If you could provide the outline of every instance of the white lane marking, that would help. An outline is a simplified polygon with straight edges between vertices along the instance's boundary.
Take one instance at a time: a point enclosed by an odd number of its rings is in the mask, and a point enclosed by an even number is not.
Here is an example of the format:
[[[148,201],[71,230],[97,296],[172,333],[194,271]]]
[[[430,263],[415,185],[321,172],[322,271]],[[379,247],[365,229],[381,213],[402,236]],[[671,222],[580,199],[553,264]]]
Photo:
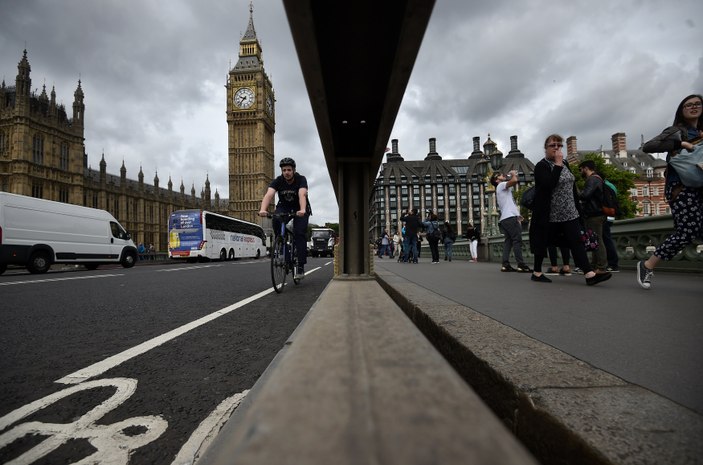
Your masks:
[[[95,423],[100,419],[126,401],[136,390],[138,380],[127,378],[115,378],[90,381],[76,386],[72,386],[26,405],[0,418],[0,431],[34,413],[78,392],[107,386],[116,388],[113,395],[71,423],[44,423],[37,421],[25,422],[0,435],[0,449],[23,437],[31,435],[45,438],[39,443],[7,464],[25,464],[32,463],[46,456],[69,440],[76,439],[85,439],[96,449],[94,453],[78,462],[87,464],[126,465],[133,451],[155,440],[165,432],[169,423],[160,416],[148,416],[134,417],[109,425]]]
[[[175,268],[159,269],[155,271],[159,272],[183,271],[191,270],[194,270],[213,267],[220,267],[224,265],[220,264],[214,264],[212,265],[188,266],[185,267]]]
[[[102,274],[104,275],[83,276],[75,277],[53,278],[44,279],[38,280],[26,281],[8,282],[4,282],[0,283],[0,286],[4,286],[26,284],[30,284],[51,282],[64,281],[75,280],[96,279],[110,277],[117,277],[124,276],[124,274]]]
[[[55,381],[56,383],[69,384],[77,384],[101,374],[131,359],[163,344],[200,326],[201,326],[274,292],[273,288],[269,288],[229,306],[216,311],[199,319],[181,326],[175,329],[146,341],[140,344],[73,373]],[[306,275],[311,273],[320,269],[320,266],[305,273]]]
[[[205,420],[203,420],[187,441],[181,448],[171,465],[193,465],[199,460],[201,453],[205,451],[215,438],[225,423],[248,393],[249,389],[225,399],[218,406]]]

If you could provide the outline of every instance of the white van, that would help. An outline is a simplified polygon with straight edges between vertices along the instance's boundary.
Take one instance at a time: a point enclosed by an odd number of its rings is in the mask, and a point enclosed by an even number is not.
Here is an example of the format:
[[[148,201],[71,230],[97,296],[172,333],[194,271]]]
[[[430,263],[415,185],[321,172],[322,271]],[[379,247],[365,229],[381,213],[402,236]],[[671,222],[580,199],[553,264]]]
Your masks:
[[[53,263],[82,264],[89,269],[96,269],[100,264],[119,263],[126,268],[134,266],[138,257],[137,250],[130,236],[112,215],[106,211],[102,210],[8,193],[0,192],[0,275],[4,272],[8,265],[23,265],[32,273],[45,273]]]

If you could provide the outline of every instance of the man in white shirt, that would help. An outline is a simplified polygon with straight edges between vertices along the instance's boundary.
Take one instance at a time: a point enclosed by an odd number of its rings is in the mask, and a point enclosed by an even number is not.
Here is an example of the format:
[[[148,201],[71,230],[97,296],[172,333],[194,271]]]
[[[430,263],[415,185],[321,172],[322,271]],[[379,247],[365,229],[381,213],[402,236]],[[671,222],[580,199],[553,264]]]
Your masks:
[[[518,181],[517,170],[512,170],[506,175],[497,171],[492,174],[490,181],[496,190],[496,198],[500,211],[499,228],[505,237],[503,248],[502,263],[501,271],[506,272],[514,271],[523,272],[531,272],[532,270],[525,264],[522,253],[522,228],[519,209],[515,204],[512,192],[512,187],[516,185]],[[509,259],[512,248],[517,264],[517,270],[511,267]]]

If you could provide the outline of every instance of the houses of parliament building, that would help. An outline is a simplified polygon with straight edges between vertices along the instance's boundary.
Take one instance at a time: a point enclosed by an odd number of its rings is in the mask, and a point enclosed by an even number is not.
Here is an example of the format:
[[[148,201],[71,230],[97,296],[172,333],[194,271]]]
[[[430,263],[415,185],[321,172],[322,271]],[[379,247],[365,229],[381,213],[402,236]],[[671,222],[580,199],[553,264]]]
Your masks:
[[[275,129],[274,107],[275,99],[271,82],[264,70],[261,49],[253,24],[253,13],[251,7],[248,27],[240,42],[238,63],[230,70],[226,83],[227,99],[229,177],[229,200],[221,199],[217,191],[212,197],[208,176],[198,197],[193,184],[188,193],[182,181],[175,192],[171,177],[163,188],[156,172],[152,183],[145,183],[141,166],[136,180],[129,178],[123,162],[118,175],[109,174],[103,153],[97,170],[89,166],[84,143],[84,132],[86,122],[84,96],[80,79],[75,92],[70,116],[64,105],[58,104],[54,88],[48,95],[45,85],[39,95],[31,91],[30,66],[26,49],[20,59],[14,86],[0,83],[0,191],[108,210],[130,233],[135,243],[153,244],[157,251],[166,251],[168,244],[168,218],[173,211],[184,209],[205,209],[256,222],[261,199],[274,174],[274,150],[273,137]]]

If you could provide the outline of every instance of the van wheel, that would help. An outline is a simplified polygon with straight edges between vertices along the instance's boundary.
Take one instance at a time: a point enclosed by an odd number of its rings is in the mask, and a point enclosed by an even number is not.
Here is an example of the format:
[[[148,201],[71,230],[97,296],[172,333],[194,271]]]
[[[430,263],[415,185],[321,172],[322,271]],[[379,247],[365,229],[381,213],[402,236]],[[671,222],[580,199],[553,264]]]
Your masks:
[[[89,270],[94,270],[98,268],[99,264],[95,263],[87,263],[89,264],[84,264],[85,268]]]
[[[228,259],[230,260],[234,260],[235,258],[235,254],[233,249],[232,248],[229,252],[229,254]]]
[[[124,253],[121,261],[121,265],[125,268],[129,268],[133,267],[136,263],[137,259],[137,256],[135,252],[128,251]]]
[[[220,252],[220,258],[219,256],[220,261],[224,261],[227,260],[227,253],[225,249],[222,249]]]
[[[3,263],[1,264],[0,265],[0,275],[1,275],[5,272],[7,268],[7,264]]]
[[[37,251],[32,254],[28,263],[27,268],[30,273],[37,274],[41,274],[46,273],[49,269],[51,265],[49,254],[45,251]]]

